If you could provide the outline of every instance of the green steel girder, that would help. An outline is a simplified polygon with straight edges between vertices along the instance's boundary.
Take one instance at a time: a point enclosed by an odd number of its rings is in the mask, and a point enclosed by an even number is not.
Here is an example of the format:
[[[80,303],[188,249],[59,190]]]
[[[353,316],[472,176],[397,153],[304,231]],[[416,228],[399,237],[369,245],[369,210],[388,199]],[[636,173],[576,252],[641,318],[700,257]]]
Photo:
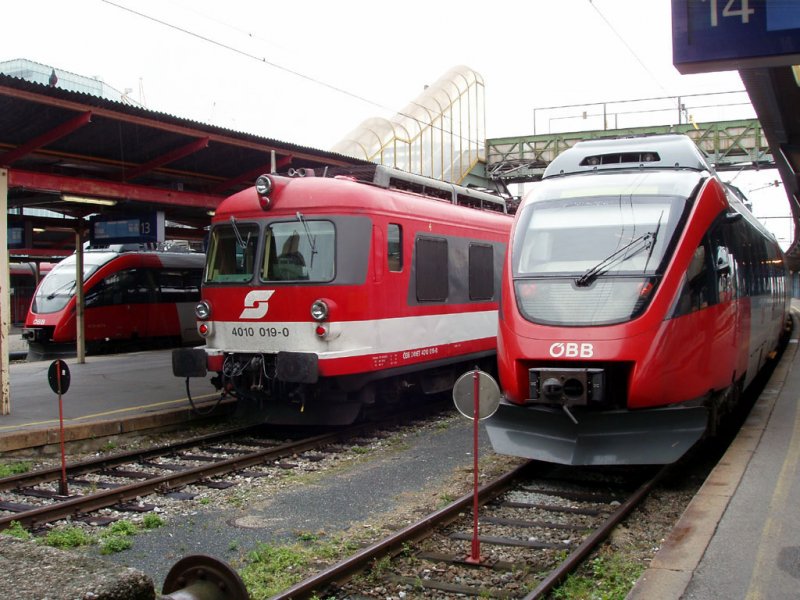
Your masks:
[[[760,124],[755,118],[742,120],[643,127],[609,130],[601,130],[488,139],[486,143],[487,164],[486,171],[491,179],[500,179],[507,183],[535,181],[540,179],[547,165],[561,152],[580,141],[626,136],[639,136],[672,133],[685,134],[692,138],[707,155],[717,170],[752,169],[774,166],[774,162]]]

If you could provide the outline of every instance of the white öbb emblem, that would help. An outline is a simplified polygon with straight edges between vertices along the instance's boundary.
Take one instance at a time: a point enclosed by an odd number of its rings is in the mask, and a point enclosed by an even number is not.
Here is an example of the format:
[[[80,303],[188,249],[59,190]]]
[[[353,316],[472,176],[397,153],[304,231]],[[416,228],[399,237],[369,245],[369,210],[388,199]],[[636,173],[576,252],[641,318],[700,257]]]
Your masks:
[[[591,358],[593,355],[593,344],[589,343],[563,342],[555,342],[550,346],[549,351],[550,355],[555,358]]]
[[[259,319],[264,317],[268,311],[268,300],[273,294],[275,290],[251,290],[246,296],[244,300],[244,309],[240,315],[239,319]]]

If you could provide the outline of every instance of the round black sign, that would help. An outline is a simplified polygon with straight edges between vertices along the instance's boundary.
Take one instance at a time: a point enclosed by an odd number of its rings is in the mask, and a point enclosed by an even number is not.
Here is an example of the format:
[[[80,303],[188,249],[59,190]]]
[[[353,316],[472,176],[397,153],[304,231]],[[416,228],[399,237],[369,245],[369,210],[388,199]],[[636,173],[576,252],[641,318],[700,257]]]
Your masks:
[[[58,359],[51,364],[48,371],[48,381],[51,388],[56,394],[63,394],[68,391],[70,384],[70,372],[67,364],[65,361]]]

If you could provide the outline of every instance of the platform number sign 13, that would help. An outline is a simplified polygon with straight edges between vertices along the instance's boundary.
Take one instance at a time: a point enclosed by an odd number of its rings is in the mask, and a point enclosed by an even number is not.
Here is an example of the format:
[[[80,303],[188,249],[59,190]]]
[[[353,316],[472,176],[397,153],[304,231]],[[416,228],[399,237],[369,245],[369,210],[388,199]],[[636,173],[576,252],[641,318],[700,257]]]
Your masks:
[[[749,23],[751,15],[755,15],[755,9],[750,7],[750,0],[702,0],[709,5],[710,13],[710,24],[713,28],[719,26],[719,22],[720,18],[733,18],[740,17],[742,23]]]

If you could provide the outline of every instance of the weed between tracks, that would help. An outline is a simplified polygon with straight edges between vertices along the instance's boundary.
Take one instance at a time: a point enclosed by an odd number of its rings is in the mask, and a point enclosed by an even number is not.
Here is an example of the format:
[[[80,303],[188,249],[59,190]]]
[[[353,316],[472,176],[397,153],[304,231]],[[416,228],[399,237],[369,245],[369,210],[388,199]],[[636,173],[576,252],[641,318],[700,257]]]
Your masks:
[[[15,475],[29,472],[32,466],[30,462],[24,461],[23,462],[9,463],[0,463],[0,478],[8,477]]]
[[[141,524],[137,524],[127,520],[122,520],[114,522],[97,534],[89,533],[82,527],[71,525],[56,528],[50,531],[44,536],[37,539],[37,543],[61,549],[69,549],[98,544],[100,548],[100,553],[106,555],[127,550],[133,546],[133,537],[144,530],[155,529],[164,525],[163,519],[158,514],[148,514],[143,517]],[[12,522],[9,528],[0,533],[24,540],[34,539],[33,535],[18,522]]]

